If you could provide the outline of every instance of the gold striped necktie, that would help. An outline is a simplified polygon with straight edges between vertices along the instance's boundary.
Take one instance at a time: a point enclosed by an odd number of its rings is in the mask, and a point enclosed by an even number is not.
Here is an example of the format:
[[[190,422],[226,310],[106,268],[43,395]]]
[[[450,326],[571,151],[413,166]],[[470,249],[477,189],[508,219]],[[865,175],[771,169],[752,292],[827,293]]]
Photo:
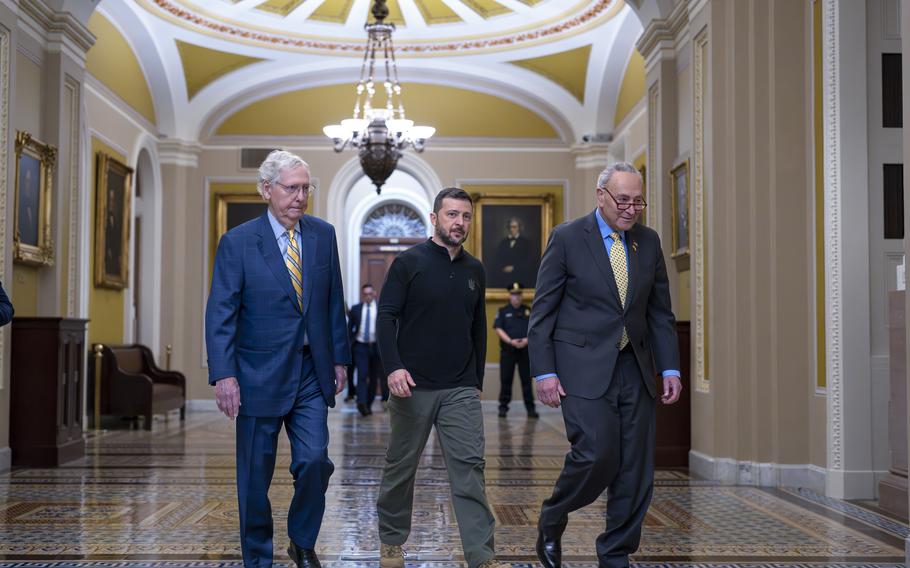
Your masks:
[[[297,301],[301,311],[303,311],[302,298],[302,273],[299,246],[295,237],[295,231],[293,228],[288,230],[289,242],[287,253],[286,264],[291,277],[291,281],[296,293]]]
[[[629,281],[626,251],[618,232],[613,232],[610,236],[613,240],[610,251],[610,261],[623,309],[625,309]],[[629,342],[629,338],[625,327],[623,327],[622,336],[620,343],[620,350],[624,348]]]

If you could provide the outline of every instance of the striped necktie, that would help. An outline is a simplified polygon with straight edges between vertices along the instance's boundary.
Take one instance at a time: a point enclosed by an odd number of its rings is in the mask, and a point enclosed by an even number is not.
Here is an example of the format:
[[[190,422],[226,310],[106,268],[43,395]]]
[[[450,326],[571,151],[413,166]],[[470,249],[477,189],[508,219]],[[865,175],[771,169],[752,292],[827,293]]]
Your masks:
[[[286,264],[290,274],[292,284],[295,290],[299,307],[303,312],[302,297],[302,273],[299,246],[295,237],[295,229],[288,229],[289,243],[287,251]]]
[[[629,279],[628,274],[627,257],[625,248],[618,232],[613,232],[610,236],[613,240],[610,251],[610,261],[623,309],[625,309]],[[623,327],[622,335],[620,343],[620,350],[624,348],[629,342],[629,338],[625,327]]]

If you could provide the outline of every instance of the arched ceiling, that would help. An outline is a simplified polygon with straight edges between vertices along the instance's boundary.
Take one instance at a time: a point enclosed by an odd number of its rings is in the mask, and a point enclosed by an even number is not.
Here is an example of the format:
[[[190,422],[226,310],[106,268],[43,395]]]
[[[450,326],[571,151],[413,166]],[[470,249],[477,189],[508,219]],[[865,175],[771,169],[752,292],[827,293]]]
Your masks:
[[[611,131],[625,71],[642,27],[637,17],[622,0],[389,0],[391,19],[399,21],[394,40],[410,119],[428,124],[459,114],[483,117],[475,129],[441,128],[438,136],[464,136],[486,138],[554,138],[572,144],[586,134]],[[98,10],[116,25],[131,43],[152,90],[160,120],[158,127],[165,136],[189,140],[211,141],[225,135],[223,125],[249,105],[290,92],[330,93],[345,97],[343,86],[352,87],[357,79],[366,38],[363,28],[372,0],[101,0]],[[345,119],[354,101],[353,88],[342,105],[330,97],[310,101],[321,124]],[[233,137],[262,135],[261,129],[231,131]],[[448,86],[447,110],[433,107]],[[491,112],[484,107],[494,101],[503,108],[511,112]],[[336,105],[349,109],[336,117]],[[432,90],[437,96],[422,100]],[[451,95],[462,93],[461,102]]]

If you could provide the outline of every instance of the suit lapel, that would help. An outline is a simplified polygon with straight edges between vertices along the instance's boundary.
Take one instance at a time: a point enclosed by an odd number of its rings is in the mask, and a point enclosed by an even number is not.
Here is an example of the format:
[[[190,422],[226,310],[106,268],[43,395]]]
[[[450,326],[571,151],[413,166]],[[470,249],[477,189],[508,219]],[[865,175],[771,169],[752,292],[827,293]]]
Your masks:
[[[622,305],[607,251],[595,218],[593,215],[597,215],[596,211],[588,218],[588,222],[585,225],[585,230],[587,234],[585,241],[592,255],[596,265],[603,275],[608,287],[611,291],[614,298],[620,306]]]
[[[303,244],[303,257],[302,261],[304,273],[303,276],[304,285],[303,294],[303,313],[306,314],[309,306],[310,297],[313,286],[314,263],[315,259],[317,240],[316,234],[308,220],[308,216],[304,216],[300,221],[301,233]]]
[[[271,224],[268,219],[267,214],[263,214],[260,218],[259,229],[259,235],[260,239],[258,245],[260,251],[266,264],[295,307],[299,310],[295,292],[291,280],[290,274],[282,256],[277,240],[274,235]]]
[[[627,293],[627,299],[624,310],[628,310],[631,305],[640,284],[639,271],[639,264],[640,256],[638,250],[638,244],[636,238],[638,224],[635,224],[633,228],[626,232],[627,255],[629,260],[629,285]]]

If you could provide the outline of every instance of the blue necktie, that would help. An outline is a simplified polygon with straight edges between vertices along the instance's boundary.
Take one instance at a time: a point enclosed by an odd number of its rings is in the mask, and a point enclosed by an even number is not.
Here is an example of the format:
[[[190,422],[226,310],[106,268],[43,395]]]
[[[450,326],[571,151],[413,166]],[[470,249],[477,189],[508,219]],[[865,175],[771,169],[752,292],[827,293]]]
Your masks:
[[[370,304],[366,304],[365,307],[366,312],[364,324],[365,326],[364,335],[364,339],[365,343],[370,343]]]

